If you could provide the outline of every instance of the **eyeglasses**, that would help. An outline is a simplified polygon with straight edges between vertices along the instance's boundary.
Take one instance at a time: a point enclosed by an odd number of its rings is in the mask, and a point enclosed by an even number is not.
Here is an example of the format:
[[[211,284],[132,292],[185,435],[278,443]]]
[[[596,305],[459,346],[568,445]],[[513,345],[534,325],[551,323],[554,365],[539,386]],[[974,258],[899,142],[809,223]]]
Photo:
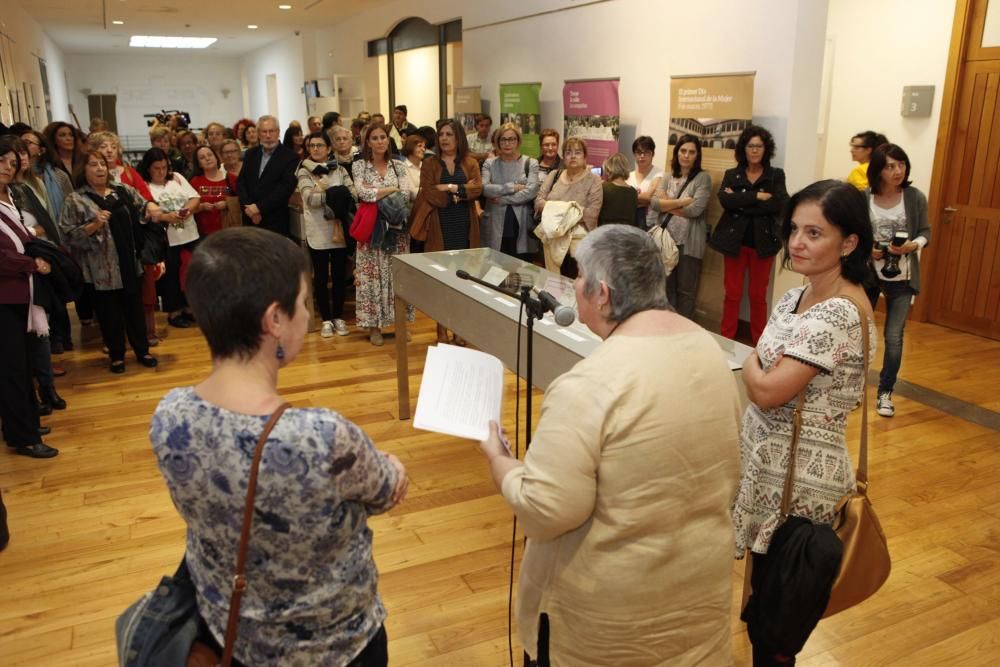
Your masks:
[[[747,144],[746,147],[747,150],[756,151],[763,151],[766,147],[762,144]]]
[[[573,156],[583,156],[586,154],[582,150],[574,149],[564,151],[564,156],[568,157]]]
[[[500,143],[515,143],[519,140],[518,139],[517,137],[501,137],[499,140]]]
[[[31,145],[38,147],[42,146],[40,145],[42,144],[35,140],[28,140],[26,139],[22,141],[26,144]]]
[[[307,148],[311,150],[314,149],[320,149],[325,148],[327,147],[325,143],[311,143],[307,145]]]
[[[651,151],[639,150],[634,152],[635,157],[645,157],[652,156],[653,152]]]

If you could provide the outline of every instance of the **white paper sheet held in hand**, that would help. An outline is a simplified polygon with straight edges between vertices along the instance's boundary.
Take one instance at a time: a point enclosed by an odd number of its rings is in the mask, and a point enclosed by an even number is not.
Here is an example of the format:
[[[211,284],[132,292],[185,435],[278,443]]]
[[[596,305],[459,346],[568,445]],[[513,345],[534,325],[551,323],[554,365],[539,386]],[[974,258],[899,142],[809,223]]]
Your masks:
[[[503,366],[499,359],[483,352],[446,344],[440,344],[428,348],[413,424],[415,428],[437,432],[478,441],[485,440],[489,434],[489,420],[496,420],[499,424],[503,389]]]

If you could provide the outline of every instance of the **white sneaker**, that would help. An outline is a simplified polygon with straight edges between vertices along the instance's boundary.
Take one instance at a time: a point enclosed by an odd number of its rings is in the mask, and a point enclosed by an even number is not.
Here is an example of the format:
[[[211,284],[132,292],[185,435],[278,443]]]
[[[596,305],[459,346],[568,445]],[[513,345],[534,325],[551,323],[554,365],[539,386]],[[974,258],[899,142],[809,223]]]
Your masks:
[[[335,319],[333,322],[333,327],[337,335],[342,336],[346,336],[350,333],[347,325],[345,321],[341,319]]]
[[[877,412],[880,416],[887,417],[893,417],[895,411],[893,403],[891,398],[892,392],[879,392],[877,400]]]
[[[333,322],[329,321],[323,321],[322,326],[320,333],[321,337],[326,338],[331,338],[334,334],[334,330],[335,326]]]

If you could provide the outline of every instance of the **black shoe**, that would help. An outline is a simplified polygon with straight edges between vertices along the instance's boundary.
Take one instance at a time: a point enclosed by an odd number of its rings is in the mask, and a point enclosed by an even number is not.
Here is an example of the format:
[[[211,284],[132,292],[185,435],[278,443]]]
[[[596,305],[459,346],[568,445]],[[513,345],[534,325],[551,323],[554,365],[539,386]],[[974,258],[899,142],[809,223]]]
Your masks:
[[[39,392],[41,404],[50,406],[50,415],[51,409],[60,410],[64,410],[67,406],[66,402],[62,397],[58,395],[54,386],[48,386],[50,387],[41,386]]]
[[[62,345],[64,350],[68,352],[75,349],[74,345],[71,339],[66,339],[68,340],[63,341]]]
[[[121,374],[125,372],[126,367],[124,361],[120,360],[121,361],[111,361],[109,368],[110,372],[117,374]]]
[[[51,433],[51,427],[45,426],[39,426],[37,430],[38,430],[38,435],[43,436],[47,435]]]
[[[17,454],[39,459],[45,459],[54,457],[58,455],[58,450],[40,442],[31,445],[19,446],[15,448]]]
[[[167,321],[169,325],[178,328],[191,328],[194,324],[192,320],[188,319],[182,314],[173,317],[169,317]]]
[[[2,551],[7,545],[9,541],[9,532],[7,522],[7,512],[2,500],[2,496],[0,496],[0,551]]]
[[[47,402],[43,399],[40,399],[38,403],[38,408],[37,408],[39,416],[48,416],[52,414],[53,410],[53,405]]]
[[[186,313],[182,313],[181,317],[189,322],[191,326],[197,325],[197,321],[193,313],[184,312]]]
[[[59,355],[63,354],[65,349],[63,343],[59,340],[54,338],[50,338],[50,353],[53,355]]]
[[[150,354],[146,354],[142,356],[137,358],[139,362],[144,366],[148,368],[155,368],[158,364],[158,360]]]

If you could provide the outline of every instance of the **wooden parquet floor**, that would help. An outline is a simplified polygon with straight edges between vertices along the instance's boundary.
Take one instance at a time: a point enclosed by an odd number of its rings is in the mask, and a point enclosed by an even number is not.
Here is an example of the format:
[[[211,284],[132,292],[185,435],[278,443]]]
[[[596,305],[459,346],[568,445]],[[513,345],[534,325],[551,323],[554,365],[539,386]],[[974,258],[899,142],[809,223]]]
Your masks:
[[[131,362],[125,376],[108,374],[95,328],[87,328],[79,350],[57,359],[70,373],[57,384],[70,409],[42,420],[54,428],[47,441],[62,451],[56,459],[38,462],[0,450],[0,483],[10,515],[11,544],[0,556],[0,666],[109,666],[115,664],[113,621],[121,610],[175,567],[183,549],[183,528],[157,470],[147,439],[149,418],[157,402],[172,387],[194,383],[209,367],[207,351],[196,330],[174,330],[156,351],[162,364],[154,372]],[[412,478],[408,502],[371,522],[383,597],[389,612],[387,624],[392,665],[507,665],[507,594],[512,518],[493,488],[476,444],[418,431],[396,418],[394,344],[374,349],[360,333],[324,340],[312,333],[296,363],[281,374],[281,391],[294,405],[333,407],[364,427],[380,447],[401,457]],[[898,396],[896,418],[883,420],[872,412],[871,494],[890,539],[895,568],[883,590],[864,604],[821,623],[800,656],[800,665],[987,665],[1000,663],[1000,433]],[[931,325],[909,323],[901,378],[994,411],[1000,410],[1000,344]],[[411,347],[411,393],[416,396],[426,346],[434,341],[434,323],[419,317]],[[742,581],[742,564],[733,564],[733,641],[737,665],[750,664],[748,646],[736,609]],[[513,424],[514,383],[508,374],[505,422]]]

